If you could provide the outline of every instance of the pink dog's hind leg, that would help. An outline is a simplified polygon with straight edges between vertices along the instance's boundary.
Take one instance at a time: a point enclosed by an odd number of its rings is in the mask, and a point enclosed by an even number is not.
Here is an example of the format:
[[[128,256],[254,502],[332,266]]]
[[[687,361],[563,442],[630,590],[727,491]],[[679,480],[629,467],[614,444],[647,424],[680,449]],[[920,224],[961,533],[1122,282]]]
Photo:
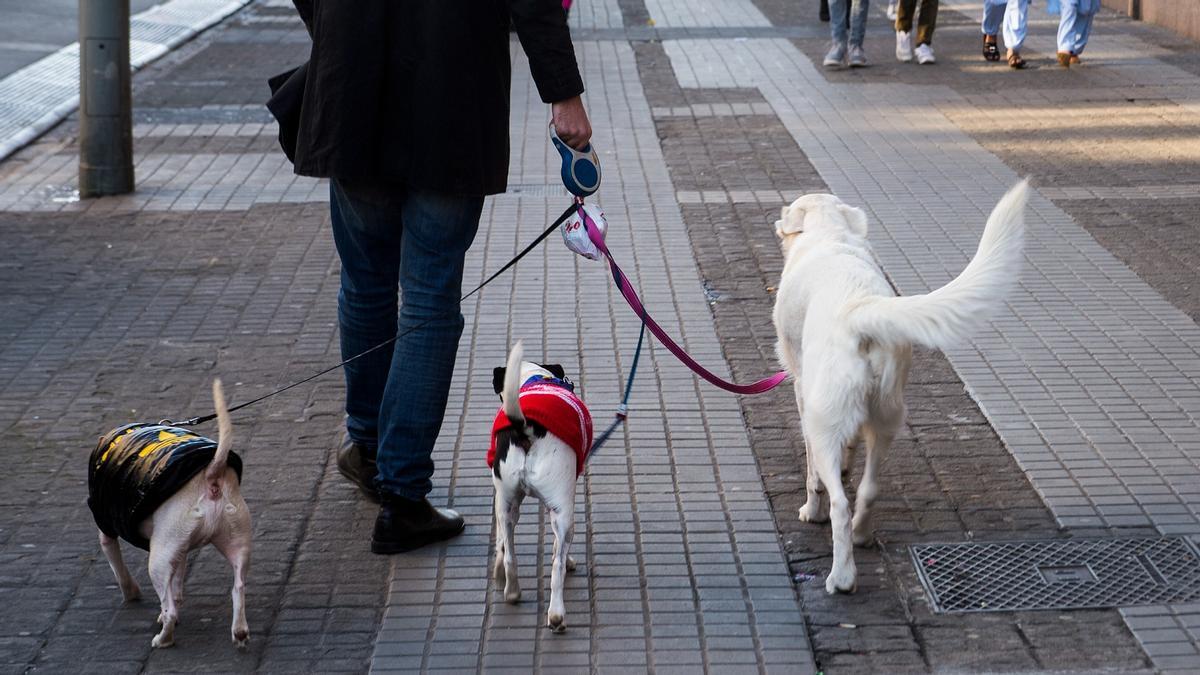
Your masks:
[[[235,537],[223,537],[213,541],[214,546],[220,551],[233,568],[234,580],[231,593],[233,609],[231,627],[231,637],[233,644],[240,648],[247,647],[249,631],[245,607],[245,578],[248,571],[250,562],[251,544],[249,538]]]
[[[174,632],[178,618],[178,608],[175,603],[173,589],[174,577],[180,574],[180,562],[186,555],[186,542],[168,541],[166,536],[151,539],[151,551],[148,564],[149,573],[161,603],[159,621],[162,626],[161,631],[152,639],[152,647],[159,648],[171,647],[174,643]]]
[[[138,585],[131,575],[123,559],[119,541],[100,532],[99,537],[100,545],[110,565],[126,602],[139,601],[141,593]]]
[[[172,577],[172,586],[171,590],[177,611],[181,611],[184,596],[183,591],[184,581],[186,577],[188,562],[186,552],[180,561],[176,572]]]

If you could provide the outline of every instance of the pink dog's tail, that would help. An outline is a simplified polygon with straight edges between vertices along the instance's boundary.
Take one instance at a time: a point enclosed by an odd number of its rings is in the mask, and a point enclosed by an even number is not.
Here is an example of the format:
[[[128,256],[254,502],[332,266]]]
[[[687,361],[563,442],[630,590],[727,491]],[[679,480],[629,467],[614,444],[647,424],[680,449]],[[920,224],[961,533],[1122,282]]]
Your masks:
[[[211,484],[218,480],[224,475],[232,443],[232,424],[221,382],[219,378],[213,380],[212,386],[214,403],[218,424],[218,446],[212,460],[205,471],[205,479]]]
[[[886,344],[916,344],[943,349],[962,341],[986,321],[989,315],[999,306],[1019,275],[1024,243],[1024,213],[1029,191],[1028,180],[1023,180],[1008,191],[995,206],[987,222],[976,253],[962,273],[948,284],[927,294],[901,297],[873,297],[859,301],[848,308],[846,316],[852,330]]]

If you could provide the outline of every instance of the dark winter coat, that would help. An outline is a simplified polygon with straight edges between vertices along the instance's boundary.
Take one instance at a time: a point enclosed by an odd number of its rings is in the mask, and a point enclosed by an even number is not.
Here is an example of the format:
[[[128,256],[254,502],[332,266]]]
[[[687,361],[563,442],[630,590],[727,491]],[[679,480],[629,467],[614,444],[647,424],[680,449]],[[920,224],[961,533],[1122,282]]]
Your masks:
[[[149,542],[140,532],[140,524],[185,484],[208,466],[215,454],[218,443],[182,428],[154,424],[136,423],[120,427],[103,436],[89,458],[89,506],[99,529],[110,537],[119,537],[144,550],[149,550]],[[239,456],[230,452],[227,465],[235,470],[240,481],[242,473],[242,462]]]
[[[302,101],[298,114],[292,114],[296,125],[295,172],[302,175],[355,180],[396,182],[413,188],[474,195],[501,193],[506,189],[509,155],[510,21],[524,49],[541,99],[547,104],[571,98],[584,91],[560,0],[293,0],[314,42],[308,67],[301,75],[304,90],[298,95],[294,86],[289,95]],[[281,120],[289,116],[277,105],[271,108]]]

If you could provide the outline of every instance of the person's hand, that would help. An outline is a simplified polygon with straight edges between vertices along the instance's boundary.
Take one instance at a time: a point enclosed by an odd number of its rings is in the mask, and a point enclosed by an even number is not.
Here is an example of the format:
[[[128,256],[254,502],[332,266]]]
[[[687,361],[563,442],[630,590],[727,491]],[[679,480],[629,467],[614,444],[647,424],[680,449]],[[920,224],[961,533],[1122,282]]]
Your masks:
[[[555,131],[561,140],[574,149],[581,150],[588,145],[593,132],[580,96],[560,101],[552,104],[552,121]]]

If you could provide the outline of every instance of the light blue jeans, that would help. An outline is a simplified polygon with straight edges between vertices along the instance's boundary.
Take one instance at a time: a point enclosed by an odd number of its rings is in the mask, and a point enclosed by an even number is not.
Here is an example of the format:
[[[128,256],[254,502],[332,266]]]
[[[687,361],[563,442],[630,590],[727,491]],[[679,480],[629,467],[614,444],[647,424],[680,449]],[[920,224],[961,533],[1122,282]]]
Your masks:
[[[830,17],[831,36],[835,44],[846,44],[848,41],[850,45],[859,46],[863,44],[870,0],[829,0]],[[850,2],[849,27],[841,19],[846,13],[847,9],[846,4]]]
[[[1077,55],[1081,53],[1087,44],[1095,14],[1098,10],[1099,0],[1060,0],[1061,19],[1057,37],[1057,51],[1062,52],[1069,52]]]
[[[1005,46],[1009,49],[1016,51],[1020,50],[1027,35],[1027,23],[1029,0],[984,0],[982,27],[983,34],[991,36],[997,35],[1003,27],[1003,37]]]
[[[459,302],[465,254],[476,235],[484,197],[405,190],[397,186],[352,184],[331,179],[331,216],[334,241],[342,263],[338,310],[342,356],[347,359],[412,328],[389,348],[383,348],[345,366],[347,429],[350,438],[377,452],[376,488],[381,492],[419,501],[431,491],[434,466],[431,454],[444,417],[459,339],[465,325]]]

